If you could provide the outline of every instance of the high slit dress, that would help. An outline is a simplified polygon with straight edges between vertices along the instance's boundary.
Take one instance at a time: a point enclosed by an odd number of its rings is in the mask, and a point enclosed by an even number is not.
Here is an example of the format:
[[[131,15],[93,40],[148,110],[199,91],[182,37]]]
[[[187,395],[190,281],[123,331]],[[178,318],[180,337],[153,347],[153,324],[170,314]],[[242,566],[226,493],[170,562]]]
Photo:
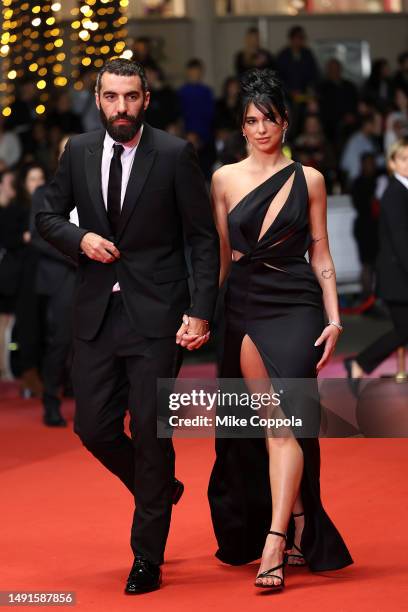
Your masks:
[[[249,193],[231,210],[228,218],[231,248],[242,255],[232,265],[225,298],[225,332],[223,354],[219,370],[220,378],[241,378],[240,351],[243,338],[247,335],[256,346],[270,378],[316,378],[316,366],[324,349],[313,345],[325,326],[321,288],[305,255],[311,243],[308,208],[308,190],[301,163],[293,162],[273,175]],[[267,449],[264,438],[233,439],[220,437],[216,439],[216,459],[211,475],[208,493],[214,529],[218,544],[216,555],[221,561],[234,565],[244,564],[260,558],[270,526],[272,510]],[[345,567],[353,562],[345,543],[323,507],[320,495],[320,446],[317,437],[297,438],[304,454],[304,468],[300,488],[305,514],[305,523],[300,548],[311,571],[333,570]],[[260,238],[265,217],[276,196],[288,180],[292,181],[289,194],[274,219]],[[292,517],[288,526],[288,548],[293,544],[294,522]]]

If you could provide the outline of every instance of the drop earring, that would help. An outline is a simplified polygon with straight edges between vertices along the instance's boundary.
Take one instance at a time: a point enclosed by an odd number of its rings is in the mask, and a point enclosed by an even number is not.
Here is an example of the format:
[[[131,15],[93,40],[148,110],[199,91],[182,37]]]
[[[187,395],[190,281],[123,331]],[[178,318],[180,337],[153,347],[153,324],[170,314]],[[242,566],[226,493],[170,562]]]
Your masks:
[[[245,133],[246,132],[242,132],[242,135],[246,141],[247,145],[249,145],[249,142],[247,137]]]
[[[286,133],[287,128],[285,128],[282,133],[282,144],[284,144],[285,143]]]

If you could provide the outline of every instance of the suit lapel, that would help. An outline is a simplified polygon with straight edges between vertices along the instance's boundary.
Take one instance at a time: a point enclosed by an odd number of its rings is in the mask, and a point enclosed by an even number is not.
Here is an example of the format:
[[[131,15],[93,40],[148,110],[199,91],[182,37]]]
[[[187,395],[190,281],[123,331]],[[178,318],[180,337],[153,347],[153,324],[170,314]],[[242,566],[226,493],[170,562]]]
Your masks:
[[[85,167],[88,189],[94,206],[99,219],[105,231],[105,235],[109,236],[111,232],[108,220],[102,193],[101,170],[103,146],[105,131],[101,131],[96,142],[88,146],[85,152]]]
[[[119,239],[125,228],[131,216],[148,176],[154,161],[156,153],[153,147],[153,132],[149,125],[144,124],[142,136],[136,151],[129,179],[120,217],[117,239]]]

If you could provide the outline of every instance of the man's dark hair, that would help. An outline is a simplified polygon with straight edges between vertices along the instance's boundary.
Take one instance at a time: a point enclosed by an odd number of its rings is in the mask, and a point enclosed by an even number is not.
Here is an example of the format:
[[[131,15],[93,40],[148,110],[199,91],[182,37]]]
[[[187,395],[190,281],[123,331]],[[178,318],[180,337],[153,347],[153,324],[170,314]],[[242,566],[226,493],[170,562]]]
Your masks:
[[[129,59],[121,58],[116,58],[107,61],[100,70],[97,77],[96,86],[96,90],[98,94],[100,93],[102,76],[106,72],[120,76],[139,76],[142,84],[142,89],[144,93],[148,90],[148,85],[144,70],[141,64]]]
[[[198,68],[202,69],[204,68],[204,64],[203,61],[197,58],[191,58],[186,64],[186,69]]]
[[[259,36],[259,28],[255,26],[249,26],[246,32],[248,34],[258,34]]]
[[[408,57],[408,51],[403,51],[405,52],[400,53],[397,59],[399,65],[402,66]]]
[[[294,25],[296,26],[291,27],[288,32],[288,38],[291,39],[299,35],[305,36],[305,31],[303,27],[299,25]]]

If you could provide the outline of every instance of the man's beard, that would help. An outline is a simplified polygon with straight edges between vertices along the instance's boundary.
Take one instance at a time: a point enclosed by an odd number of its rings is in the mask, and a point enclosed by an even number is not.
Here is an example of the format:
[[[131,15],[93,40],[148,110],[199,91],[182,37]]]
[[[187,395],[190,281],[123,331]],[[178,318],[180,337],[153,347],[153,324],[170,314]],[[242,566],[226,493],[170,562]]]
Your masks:
[[[138,115],[134,116],[126,113],[119,113],[108,119],[101,106],[100,111],[100,116],[102,123],[113,140],[117,142],[125,143],[133,140],[140,128],[143,122],[145,113],[144,109],[142,108]],[[114,122],[119,119],[125,119],[129,121],[128,125],[122,124],[115,124]]]

